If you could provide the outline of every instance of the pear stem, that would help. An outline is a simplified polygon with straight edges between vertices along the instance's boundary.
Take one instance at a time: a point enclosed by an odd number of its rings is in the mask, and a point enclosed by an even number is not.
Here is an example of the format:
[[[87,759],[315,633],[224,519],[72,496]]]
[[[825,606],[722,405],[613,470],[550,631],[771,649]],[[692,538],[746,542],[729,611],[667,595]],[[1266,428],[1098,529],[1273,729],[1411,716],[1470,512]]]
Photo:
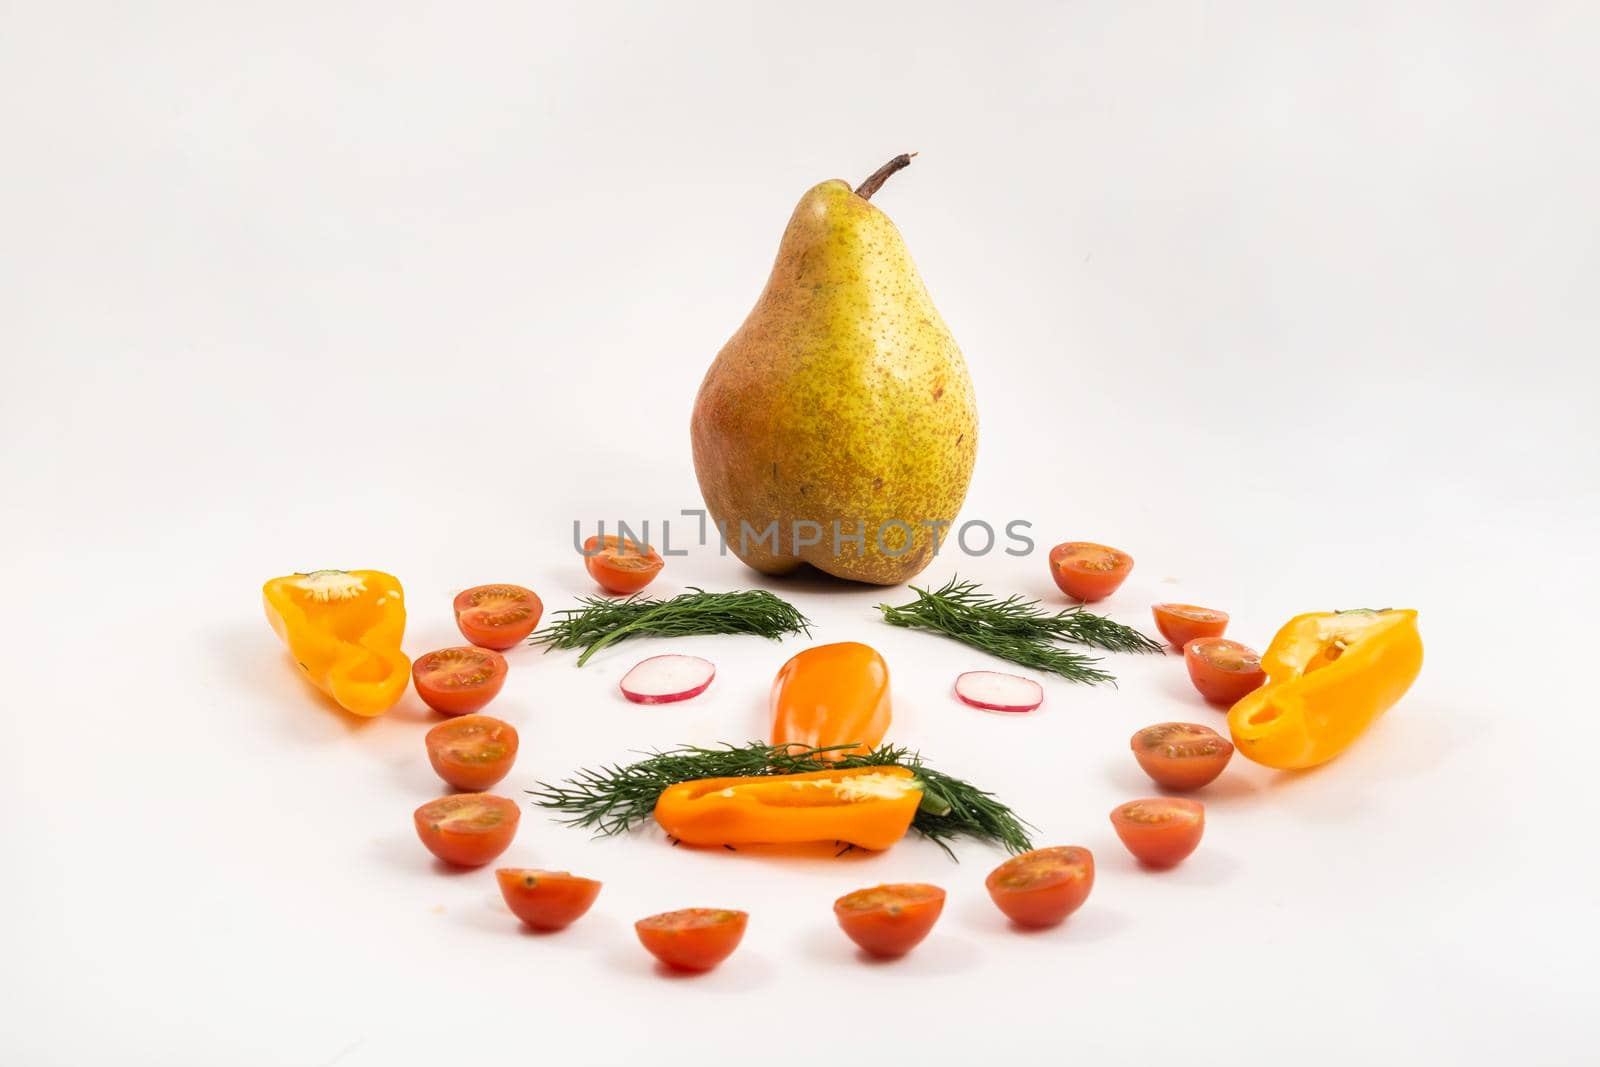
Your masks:
[[[888,161],[860,184],[855,190],[856,195],[869,200],[894,173],[910,165],[912,158],[918,153],[901,154]]]

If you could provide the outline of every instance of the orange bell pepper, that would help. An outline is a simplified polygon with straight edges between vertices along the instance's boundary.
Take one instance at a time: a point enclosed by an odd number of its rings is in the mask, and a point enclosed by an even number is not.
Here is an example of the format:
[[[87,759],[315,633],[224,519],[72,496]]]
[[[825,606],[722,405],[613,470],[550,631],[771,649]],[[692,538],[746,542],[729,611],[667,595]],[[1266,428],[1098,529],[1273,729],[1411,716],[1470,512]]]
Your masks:
[[[853,745],[830,756],[868,752],[882,741],[891,719],[888,665],[875,649],[857,642],[844,642],[818,646],[801,652],[784,664],[774,680],[770,701],[773,719],[772,744],[796,744],[811,748]]]
[[[904,836],[923,798],[922,786],[909,768],[891,765],[783,775],[705,779],[669,786],[659,797],[653,814],[668,835],[694,845],[781,844],[836,840],[872,850],[886,849]]]
[[[404,695],[410,676],[410,660],[399,650],[406,617],[400,582],[389,574],[368,570],[349,571],[325,570],[271,579],[263,586],[263,601],[269,624],[288,647],[304,676],[346,710],[368,718],[391,708]]]
[[[1423,651],[1415,610],[1385,610],[1304,614],[1293,619],[1280,630],[1260,660],[1268,681],[1233,705],[1227,717],[1234,745],[1242,755],[1266,766],[1287,770],[1316,766],[1341,754],[1369,725],[1404,695],[1421,670]]]

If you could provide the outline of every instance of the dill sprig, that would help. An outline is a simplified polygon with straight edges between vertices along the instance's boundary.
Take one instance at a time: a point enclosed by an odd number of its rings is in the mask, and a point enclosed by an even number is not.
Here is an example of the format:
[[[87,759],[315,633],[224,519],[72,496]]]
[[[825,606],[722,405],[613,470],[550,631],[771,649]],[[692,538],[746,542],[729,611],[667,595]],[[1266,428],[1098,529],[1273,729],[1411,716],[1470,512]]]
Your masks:
[[[878,605],[886,622],[892,625],[940,633],[995,656],[1023,666],[1056,674],[1071,681],[1093,684],[1115,681],[1113,676],[1099,666],[1100,659],[1059,646],[1058,642],[1075,643],[1114,652],[1163,652],[1163,646],[1136,629],[1084,610],[1082,605],[1051,613],[1040,608],[1037,601],[1014,595],[1001,599],[983,592],[976,583],[953,578],[942,587],[932,591],[912,585],[917,599],[903,605]]]
[[[582,607],[555,612],[553,623],[532,635],[529,643],[559,649],[583,648],[576,665],[582,667],[595,652],[616,641],[637,637],[669,637],[721,634],[752,634],[780,641],[787,634],[809,633],[809,620],[793,606],[768,591],[707,592],[692,586],[689,591],[663,601],[638,594],[621,600],[598,597],[580,597]]]
[[[552,785],[541,781],[530,793],[536,805],[562,813],[559,821],[606,836],[620,834],[651,818],[660,793],[681,782],[710,778],[778,775],[863,767],[898,766],[909,768],[921,782],[924,795],[911,826],[955,858],[948,841],[967,836],[1019,853],[1032,847],[1027,831],[1028,825],[991,793],[925,765],[919,753],[894,745],[883,745],[865,754],[829,755],[853,746],[809,748],[752,742],[741,746],[728,744],[715,748],[688,746],[648,753],[639,762],[582,770],[564,782]]]

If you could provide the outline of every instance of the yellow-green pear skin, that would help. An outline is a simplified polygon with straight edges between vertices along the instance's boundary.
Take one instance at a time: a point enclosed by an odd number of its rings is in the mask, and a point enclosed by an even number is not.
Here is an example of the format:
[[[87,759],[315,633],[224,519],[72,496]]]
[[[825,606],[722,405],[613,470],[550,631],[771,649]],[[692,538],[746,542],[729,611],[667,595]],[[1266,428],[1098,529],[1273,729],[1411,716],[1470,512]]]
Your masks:
[[[710,515],[725,532],[728,548],[759,572],[781,576],[806,563],[840,578],[881,585],[899,584],[918,574],[934,557],[936,527],[942,545],[966,495],[975,458],[978,432],[974,393],[962,354],[928,295],[899,231],[884,213],[843,181],[831,179],[806,192],[787,225],[769,281],[749,316],[712,362],[699,391],[691,425],[696,474]]]

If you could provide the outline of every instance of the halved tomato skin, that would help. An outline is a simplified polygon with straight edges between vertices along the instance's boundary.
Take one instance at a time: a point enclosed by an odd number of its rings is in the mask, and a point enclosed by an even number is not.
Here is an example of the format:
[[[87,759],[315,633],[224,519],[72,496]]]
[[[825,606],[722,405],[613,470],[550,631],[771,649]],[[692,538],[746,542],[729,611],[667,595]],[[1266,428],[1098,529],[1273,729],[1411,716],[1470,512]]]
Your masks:
[[[1198,724],[1169,722],[1142,728],[1131,737],[1130,746],[1141,768],[1161,787],[1179,791],[1198,789],[1215,780],[1226,767],[1234,751],[1234,744],[1211,728]]]
[[[1219,637],[1204,637],[1191,640],[1184,647],[1185,663],[1193,684],[1207,701],[1220,706],[1230,706],[1265,683],[1266,676],[1257,653],[1239,642]]]
[[[510,910],[523,922],[534,929],[549,932],[563,929],[582,916],[590,909],[601,889],[602,883],[565,872],[523,868],[502,868],[496,870],[496,878],[503,897]]]
[[[1016,924],[1028,928],[1045,928],[1059,924],[1083,904],[1093,887],[1095,872],[1092,852],[1078,846],[1059,846],[1030,851],[1010,858],[990,873],[984,884],[996,906]]]
[[[487,705],[501,690],[507,673],[507,662],[499,652],[472,646],[457,646],[428,653],[413,662],[413,681],[419,697],[432,709],[446,715],[462,715],[477,712]]]
[[[435,725],[426,734],[425,741],[429,760],[436,773],[449,785],[464,792],[481,792],[501,781],[513,766],[519,746],[517,730],[509,723],[484,715],[464,715]]]
[[[1152,611],[1157,629],[1176,651],[1181,653],[1188,641],[1201,637],[1221,637],[1225,631],[1230,618],[1226,612],[1188,604],[1174,603],[1153,604]]]
[[[520,816],[518,806],[509,799],[485,793],[463,793],[442,797],[421,806],[414,811],[414,824],[420,840],[439,859],[456,866],[475,867],[485,865],[504,852],[515,836]]]
[[[584,542],[583,553],[587,570],[593,579],[607,592],[622,595],[630,595],[644,589],[663,568],[664,562],[652,547],[632,540],[624,540],[615,535],[606,535],[603,539],[593,535]]]
[[[1049,554],[1051,576],[1063,593],[1082,602],[1095,602],[1107,598],[1118,589],[1131,571],[1134,561],[1127,553],[1107,546],[1089,542],[1067,542],[1054,546]]]
[[[695,972],[708,971],[722,962],[737,948],[745,932],[748,916],[746,912],[729,909],[693,908],[654,915],[635,923],[636,934],[644,947],[665,965],[679,970]]]
[[[1116,832],[1131,853],[1144,865],[1155,868],[1167,868],[1175,865],[1190,855],[1199,844],[1204,830],[1204,807],[1200,802],[1186,798],[1158,797],[1130,801],[1112,810],[1111,821]]]
[[[834,901],[834,913],[843,931],[861,948],[869,954],[881,958],[899,958],[925,939],[942,912],[946,895],[944,889],[926,884],[889,884],[855,891]]]
[[[528,637],[537,626],[542,615],[543,605],[538,595],[523,587],[510,584],[494,584],[473,587],[463,591],[454,598],[453,609],[458,628],[466,640],[478,647],[501,651],[513,648]]]

